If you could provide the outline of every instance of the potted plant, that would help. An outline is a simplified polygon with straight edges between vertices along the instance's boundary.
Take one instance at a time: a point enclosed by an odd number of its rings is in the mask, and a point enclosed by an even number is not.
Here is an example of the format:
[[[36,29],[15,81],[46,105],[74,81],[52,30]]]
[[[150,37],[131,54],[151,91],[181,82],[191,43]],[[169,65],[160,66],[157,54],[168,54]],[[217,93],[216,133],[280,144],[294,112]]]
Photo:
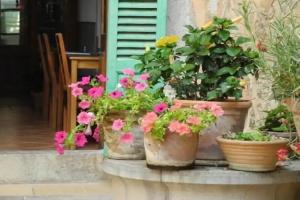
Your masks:
[[[206,134],[201,138],[199,148],[201,148],[198,158],[205,159],[218,159],[223,158],[215,140],[216,136],[220,135],[228,131],[243,131],[245,119],[248,110],[251,106],[251,101],[242,99],[242,92],[246,85],[245,77],[250,74],[256,74],[258,69],[256,63],[258,57],[258,53],[250,49],[246,49],[241,46],[251,39],[244,37],[240,37],[236,38],[232,36],[232,30],[236,28],[232,20],[215,17],[211,24],[201,28],[195,28],[191,26],[187,26],[188,30],[187,34],[183,36],[184,47],[177,47],[175,37],[171,36],[158,40],[156,49],[149,50],[143,55],[135,57],[140,61],[135,67],[142,72],[148,72],[151,76],[150,82],[160,88],[166,96],[172,99],[176,99],[187,106],[196,104],[200,101],[214,101],[224,109],[225,113],[223,117],[218,120],[217,124],[206,131],[211,134]]]
[[[102,85],[108,79],[101,74],[94,78],[84,76],[80,82],[74,83],[70,86],[72,90],[72,94],[80,99],[79,106],[82,110],[77,117],[77,122],[80,124],[74,128],[70,133],[60,132],[56,133],[56,138],[61,138],[56,141],[57,150],[62,153],[64,147],[83,147],[87,141],[85,136],[92,134],[96,139],[100,138],[99,133],[102,129],[104,138],[104,152],[107,157],[115,159],[143,159],[145,155],[143,143],[143,133],[138,123],[139,118],[157,103],[162,100],[149,90],[147,80],[149,78],[148,74],[143,74],[137,77],[132,69],[123,69],[124,77],[120,79],[119,87],[116,90],[106,94]],[[96,132],[92,133],[91,128],[97,125]]]
[[[193,166],[195,160],[198,147],[198,142],[199,136],[205,128],[206,128],[212,123],[216,121],[217,117],[221,116],[224,112],[221,107],[213,103],[208,102],[196,104],[192,107],[181,107],[181,104],[176,103],[169,109],[165,103],[160,103],[154,107],[154,111],[148,113],[141,119],[141,126],[145,134],[144,138],[147,166],[151,168],[165,168],[178,169],[189,168]]]
[[[261,130],[267,132],[271,135],[272,135],[289,139],[292,141],[296,137],[295,132],[296,130],[293,119],[293,115],[288,109],[285,105],[279,104],[276,108],[266,111],[267,115],[265,119],[264,124],[260,129]]]
[[[277,158],[277,154],[279,150],[287,147],[288,141],[287,139],[280,138],[268,135],[263,133],[259,131],[250,131],[248,132],[242,132],[225,134],[225,135],[217,137],[217,140],[221,148],[224,153],[226,158],[229,163],[229,167],[233,169],[247,171],[272,171],[276,169]]]

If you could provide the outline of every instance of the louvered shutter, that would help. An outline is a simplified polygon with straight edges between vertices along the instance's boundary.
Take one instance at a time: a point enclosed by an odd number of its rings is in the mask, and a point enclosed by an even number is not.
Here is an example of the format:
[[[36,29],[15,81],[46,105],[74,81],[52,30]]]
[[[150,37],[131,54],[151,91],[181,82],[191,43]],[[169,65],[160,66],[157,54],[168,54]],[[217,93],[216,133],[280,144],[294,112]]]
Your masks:
[[[137,61],[130,58],[131,56],[143,54],[145,50],[146,45],[154,46],[156,39],[157,39],[165,35],[166,31],[167,1],[168,0],[109,0],[108,25],[107,61],[107,76],[110,78],[106,88],[110,91],[115,89],[121,74],[122,69],[127,68],[133,68]]]

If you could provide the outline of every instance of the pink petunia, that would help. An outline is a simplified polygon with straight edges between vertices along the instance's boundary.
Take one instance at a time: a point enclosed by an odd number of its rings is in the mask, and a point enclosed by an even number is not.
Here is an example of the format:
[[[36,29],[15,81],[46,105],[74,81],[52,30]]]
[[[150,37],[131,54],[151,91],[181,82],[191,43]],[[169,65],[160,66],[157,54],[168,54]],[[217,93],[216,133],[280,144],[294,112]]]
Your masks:
[[[110,97],[114,99],[118,99],[123,96],[123,93],[121,91],[117,90],[112,92],[109,94]]]
[[[168,107],[169,106],[165,103],[164,102],[160,103],[154,106],[153,108],[156,113],[161,113],[165,111]]]
[[[55,144],[56,152],[61,155],[65,154],[64,153],[64,148],[62,144]]]
[[[189,118],[188,116],[187,123],[194,125],[199,125],[201,123],[201,119],[200,121],[199,117],[194,116],[190,116]]]
[[[144,73],[140,75],[140,79],[145,81],[149,79],[150,77],[149,73]]]
[[[128,144],[132,143],[134,140],[134,135],[130,132],[126,132],[128,133],[123,133],[120,137],[120,141],[123,143]]]
[[[285,148],[281,148],[283,149],[279,149],[277,152],[277,158],[279,161],[283,161],[287,159],[288,157],[288,150]]]
[[[151,132],[151,131],[153,127],[153,125],[158,118],[157,114],[153,112],[149,112],[151,113],[148,113],[142,118],[141,123],[141,127],[144,133],[148,133]]]
[[[83,94],[83,89],[78,87],[74,87],[73,89],[72,87],[72,95],[75,97],[79,96]]]
[[[104,92],[104,91],[103,87],[99,86],[101,87],[94,87],[89,89],[88,92],[88,96],[89,96],[95,99],[102,96]]]
[[[81,85],[85,85],[89,84],[91,77],[89,76],[85,76],[84,78],[83,76],[80,83]]]
[[[191,133],[191,129],[190,128],[187,124],[183,123],[180,123],[178,127],[177,128],[176,132],[180,134],[181,135],[186,135]]]
[[[87,125],[91,123],[91,120],[92,122],[95,118],[95,115],[93,113],[89,112],[90,113],[86,112],[83,112],[79,113],[77,117],[77,121],[79,124],[83,124]]]
[[[122,87],[127,88],[129,87],[129,79],[126,77],[122,78],[119,80],[119,84],[120,83]]]
[[[181,102],[177,102],[177,101],[172,105],[171,110],[173,111],[178,109],[182,107],[182,103]]]
[[[130,76],[134,76],[135,74],[134,70],[133,70],[129,68],[126,68],[128,69],[124,69],[123,72],[122,70],[123,74]]]
[[[300,143],[297,143],[296,146],[296,150],[299,151],[300,151]]]
[[[170,132],[175,133],[176,133],[179,128],[180,124],[181,123],[177,121],[173,121],[169,124],[168,128]]]
[[[224,115],[224,110],[221,108],[222,107],[216,104],[213,104],[210,109],[210,110],[213,114],[215,117],[219,117],[223,115]]]
[[[80,147],[84,147],[84,146],[87,142],[87,140],[84,134],[82,133],[77,133],[75,136],[75,142],[76,146]]]
[[[79,82],[75,82],[77,83],[73,83],[69,85],[67,86],[72,89],[78,87],[78,85],[81,83]]]
[[[104,83],[108,81],[108,78],[105,76],[101,74],[100,74],[98,75],[97,76],[97,77],[99,81]]]
[[[79,107],[82,109],[86,109],[90,107],[91,105],[92,104],[88,101],[84,100],[79,103]]]
[[[136,83],[135,86],[135,90],[138,92],[142,92],[149,86],[145,83]]]
[[[123,128],[124,124],[124,122],[120,119],[116,119],[118,120],[114,120],[112,127],[113,130],[115,131],[119,131]]]
[[[55,133],[55,138],[54,139],[56,143],[60,144],[64,142],[64,141],[67,137],[67,133],[64,131],[59,131]]]
[[[99,127],[96,127],[95,129],[92,137],[97,141],[95,142],[99,142],[100,140],[100,131]]]

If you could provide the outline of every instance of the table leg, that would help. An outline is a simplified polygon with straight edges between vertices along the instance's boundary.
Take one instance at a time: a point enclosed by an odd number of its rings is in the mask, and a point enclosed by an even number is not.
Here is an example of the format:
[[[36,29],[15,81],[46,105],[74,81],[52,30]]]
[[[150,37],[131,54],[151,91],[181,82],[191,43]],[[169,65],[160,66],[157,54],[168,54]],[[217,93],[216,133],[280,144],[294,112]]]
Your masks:
[[[69,96],[71,96],[70,101],[70,129],[74,128],[76,125],[76,118],[77,112],[76,114],[77,108],[77,98],[72,95]],[[78,61],[74,60],[72,60],[71,63],[71,83],[73,83],[77,82],[77,75],[78,65]]]

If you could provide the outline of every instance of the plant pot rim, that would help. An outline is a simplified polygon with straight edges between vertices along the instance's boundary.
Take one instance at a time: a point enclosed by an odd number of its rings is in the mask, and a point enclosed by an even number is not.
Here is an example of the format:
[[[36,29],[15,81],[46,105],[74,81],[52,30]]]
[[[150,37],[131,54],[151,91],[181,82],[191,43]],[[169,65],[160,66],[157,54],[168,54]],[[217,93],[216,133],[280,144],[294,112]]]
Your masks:
[[[288,144],[288,140],[283,138],[281,139],[270,141],[244,141],[236,140],[226,139],[221,136],[219,136],[216,138],[218,142],[223,143],[232,144],[249,145],[264,145],[281,144]]]
[[[212,101],[194,100],[187,100],[175,99],[174,102],[178,101],[183,103],[190,104],[200,103],[209,102],[213,102],[222,107],[223,108],[242,108],[247,109],[251,107],[252,105],[252,101],[249,99],[241,99],[237,101],[232,99],[231,99],[224,101]]]

